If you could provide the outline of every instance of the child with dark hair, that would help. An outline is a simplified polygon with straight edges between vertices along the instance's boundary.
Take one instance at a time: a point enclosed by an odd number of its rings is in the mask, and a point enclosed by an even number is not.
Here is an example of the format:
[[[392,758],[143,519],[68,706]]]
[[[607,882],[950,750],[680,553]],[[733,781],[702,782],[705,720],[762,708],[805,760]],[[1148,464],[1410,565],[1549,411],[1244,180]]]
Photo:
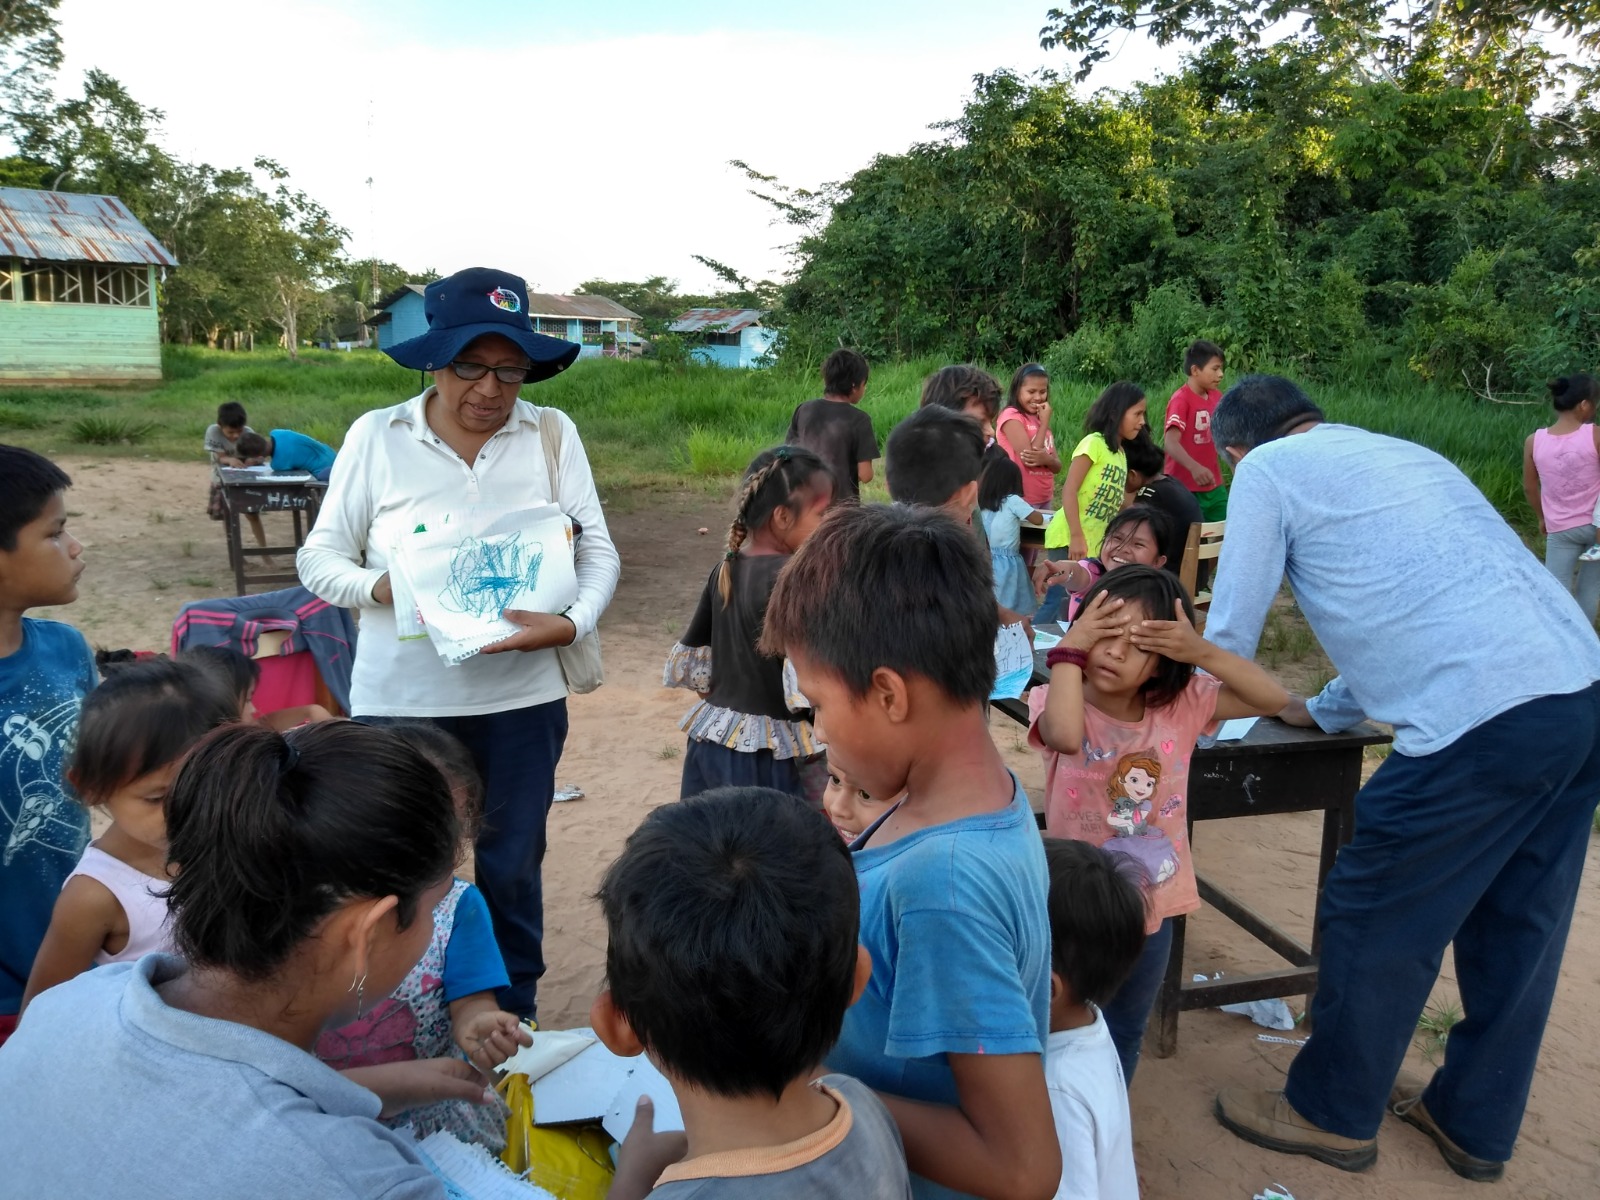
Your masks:
[[[245,467],[248,459],[239,449],[240,438],[255,433],[248,425],[246,411],[242,404],[231,400],[218,406],[215,423],[208,426],[204,436],[204,447],[214,467]],[[219,476],[214,471],[208,497],[207,513],[214,520],[225,520],[227,515]],[[266,545],[265,537],[259,514],[253,512],[244,514],[259,547]]]
[[[680,792],[683,799],[715,787],[731,785],[765,786],[804,798],[803,764],[818,751],[809,719],[789,707],[782,657],[762,654],[757,648],[767,604],[780,571],[811,534],[835,497],[834,480],[819,456],[803,447],[786,445],[760,453],[746,470],[723,558],[710,575],[687,630],[669,654],[662,686],[689,688],[701,697],[679,725],[688,736]]]
[[[1001,606],[1022,613],[1031,612],[1038,602],[1029,571],[1021,551],[1021,525],[1043,526],[1043,516],[1026,501],[1022,494],[1024,474],[1010,458],[995,458],[988,462],[979,481],[978,503],[985,537],[989,547],[996,599]]]
[[[447,891],[459,847],[459,826],[447,784],[426,757],[382,730],[337,720],[281,734],[241,724],[214,730],[189,754],[166,799],[167,863],[179,865],[167,896],[180,957],[157,954],[96,969],[40,995],[0,1057],[0,1092],[8,1103],[0,1140],[8,1190],[34,1196],[158,1196],[192,1200],[247,1192],[258,1200],[335,1196],[380,1200],[444,1200],[445,1188],[418,1156],[413,1140],[379,1125],[377,1117],[443,1098],[484,1099],[484,1080],[460,1060],[394,1063],[339,1074],[309,1053],[320,1030],[352,1020],[395,989],[428,945],[431,911]],[[111,1115],[95,1153],[64,1152],[84,1126],[84,1080],[92,1080],[95,1104]]]
[[[89,841],[89,818],[64,785],[64,756],[73,741],[82,701],[96,683],[92,651],[83,636],[69,625],[25,616],[32,607],[67,605],[77,599],[82,547],[68,531],[64,492],[71,480],[56,465],[30,450],[0,444],[0,736],[0,951],[0,1044],[14,1028],[29,974],[62,886]]]
[[[781,577],[769,603],[763,644],[770,654],[788,654],[834,766],[873,797],[903,797],[851,846],[861,891],[861,940],[871,955],[872,983],[848,1015],[829,1065],[879,1089],[899,1125],[918,1196],[958,1194],[1049,1196],[1062,1170],[1049,1116],[1042,1057],[1048,1032],[1049,964],[1043,853],[1029,800],[998,754],[985,720],[994,680],[997,613],[988,566],[968,532],[939,511],[896,505],[849,508],[830,514]]]
[[[827,767],[827,780],[823,797],[823,811],[847,844],[854,842],[872,823],[885,813],[885,802],[873,797],[857,784],[853,778],[834,762],[828,762]]]
[[[970,415],[942,406],[925,406],[911,413],[891,431],[885,447],[886,482],[892,501],[944,510],[957,521],[969,521],[975,509],[984,455],[984,439],[981,427]]]
[[[1128,475],[1126,490],[1133,504],[1146,504],[1163,512],[1168,517],[1168,528],[1160,550],[1166,559],[1165,568],[1175,574],[1179,573],[1190,527],[1203,521],[1201,510],[1193,494],[1164,472],[1165,457],[1161,447],[1155,444],[1146,430],[1124,445]]]
[[[970,416],[979,422],[984,446],[990,445],[995,436],[995,424],[1000,411],[1000,388],[993,376],[979,368],[966,364],[957,364],[941,368],[924,381],[919,407],[938,407]]]
[[[1183,361],[1187,380],[1170,398],[1165,417],[1166,472],[1194,494],[1206,522],[1225,520],[1228,492],[1222,480],[1218,449],[1211,432],[1211,421],[1221,396],[1220,385],[1224,376],[1224,357],[1221,348],[1211,341],[1197,340],[1188,347]]]
[[[1044,366],[1030,362],[1017,370],[1010,383],[1007,405],[997,421],[996,443],[1023,474],[1022,496],[1029,506],[1046,509],[1053,501],[1056,478],[1062,467],[1051,432],[1050,379]]]
[[[1068,559],[1081,559],[1098,554],[1108,521],[1122,508],[1126,478],[1126,459],[1123,446],[1145,428],[1146,401],[1143,390],[1131,382],[1118,382],[1105,389],[1090,407],[1083,421],[1084,436],[1074,449],[1062,491],[1061,506],[1046,530],[1046,549],[1068,549]]]
[[[238,442],[238,453],[251,463],[268,462],[274,472],[308,471],[318,480],[327,482],[336,459],[336,451],[322,442],[295,431],[279,429],[264,435],[252,432],[243,435]]]
[[[1171,952],[1172,918],[1198,909],[1199,901],[1187,833],[1188,770],[1198,738],[1226,719],[1278,713],[1289,695],[1258,666],[1202,640],[1194,628],[1194,608],[1179,581],[1154,566],[1130,565],[1109,572],[1089,590],[1062,642],[1049,653],[1050,683],[1031,691],[1029,744],[1043,754],[1049,786],[1045,812],[1047,833],[1102,845],[1139,862],[1151,883],[1146,946],[1132,975],[1103,1009],[1126,1078],[1132,1079],[1148,1018]]]
[[[190,665],[159,658],[122,666],[97,687],[83,703],[68,779],[87,808],[101,808],[111,825],[87,847],[62,888],[28,980],[23,1010],[41,993],[94,967],[115,962],[132,962],[149,953],[173,952],[166,897],[169,882],[164,800],[185,755],[211,729],[238,719],[234,698],[211,674]]]
[[[262,714],[255,709],[253,699],[260,675],[259,663],[234,646],[209,646],[199,645],[186,648],[179,655],[179,661],[189,662],[209,672],[235,696],[238,704],[238,719],[282,731],[310,722],[332,719],[333,714],[319,704],[293,706]]]
[[[1120,511],[1108,524],[1100,555],[1079,560],[1051,560],[1043,564],[1040,580],[1046,587],[1045,599],[1034,619],[1040,623],[1059,620],[1061,605],[1066,604],[1066,619],[1069,623],[1080,611],[1085,594],[1109,571],[1135,565],[1165,568],[1176,576],[1174,564],[1165,556],[1164,547],[1170,540],[1170,526],[1165,513],[1149,505],[1137,504]]]
[[[795,409],[785,441],[806,447],[816,453],[833,474],[839,499],[859,499],[860,484],[873,479],[872,463],[878,456],[876,436],[870,416],[859,408],[870,375],[867,360],[854,350],[838,348],[822,363],[823,397],[804,402]]]
[[[1049,878],[1048,906],[1052,947],[1051,1029],[1046,1057],[1046,1078],[1064,1169],[1054,1200],[1138,1200],[1126,1082],[1101,1007],[1111,1001],[1141,956],[1145,940],[1145,907],[1142,872],[1127,858],[1120,858],[1086,842],[1046,837],[1044,844]]]
[[[432,912],[432,933],[426,950],[397,988],[357,1020],[320,1033],[313,1051],[321,1061],[342,1070],[384,1063],[459,1057],[487,1074],[533,1040],[514,1015],[500,1010],[495,991],[508,986],[509,977],[493,933],[487,902],[476,886],[457,877]],[[481,822],[483,787],[470,753],[459,740],[427,720],[385,722],[380,728],[416,750],[441,773],[453,795],[465,845],[470,845]],[[498,1153],[505,1147],[508,1109],[498,1098],[491,1105],[452,1099],[410,1110],[391,1124],[405,1123],[421,1137],[442,1130]]]
[[[910,1195],[902,1145],[883,1102],[857,1080],[819,1070],[837,1040],[846,1011],[866,986],[872,965],[857,939],[859,900],[848,852],[827,822],[791,797],[762,788],[724,788],[649,813],[605,875],[598,893],[607,924],[606,989],[594,1002],[590,1021],[606,1047],[623,1056],[645,1053],[669,1081],[678,1099],[688,1140],[652,1134],[649,1105],[643,1104],[621,1150],[609,1200],[643,1197],[816,1197],[822,1200],[904,1200]]]

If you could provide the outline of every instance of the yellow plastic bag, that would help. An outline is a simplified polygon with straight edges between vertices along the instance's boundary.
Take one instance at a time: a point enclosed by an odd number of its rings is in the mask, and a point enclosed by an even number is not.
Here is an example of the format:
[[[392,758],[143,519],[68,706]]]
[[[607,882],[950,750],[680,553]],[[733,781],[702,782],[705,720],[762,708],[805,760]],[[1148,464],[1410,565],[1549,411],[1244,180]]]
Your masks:
[[[610,1151],[613,1140],[598,1123],[544,1127],[534,1125],[534,1101],[527,1076],[518,1073],[509,1075],[502,1089],[511,1111],[507,1124],[507,1145],[500,1159],[506,1166],[562,1200],[604,1200],[614,1175]]]

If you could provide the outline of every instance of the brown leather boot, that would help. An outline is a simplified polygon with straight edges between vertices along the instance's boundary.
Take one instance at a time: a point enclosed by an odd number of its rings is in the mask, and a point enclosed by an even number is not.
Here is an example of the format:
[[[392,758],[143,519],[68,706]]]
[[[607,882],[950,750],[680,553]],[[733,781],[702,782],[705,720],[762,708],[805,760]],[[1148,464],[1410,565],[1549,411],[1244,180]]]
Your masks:
[[[1221,1124],[1245,1140],[1279,1152],[1306,1155],[1346,1171],[1361,1171],[1372,1165],[1377,1156],[1376,1138],[1362,1139],[1349,1138],[1323,1130],[1298,1114],[1280,1091],[1267,1091],[1235,1087],[1222,1089],[1217,1096],[1214,1113]]]
[[[1421,1097],[1428,1083],[1407,1072],[1401,1072],[1389,1096],[1390,1111],[1402,1120],[1425,1133],[1433,1139],[1446,1163],[1456,1174],[1471,1181],[1490,1182],[1500,1179],[1504,1175],[1505,1162],[1477,1158],[1464,1151],[1441,1129],[1427,1109]]]

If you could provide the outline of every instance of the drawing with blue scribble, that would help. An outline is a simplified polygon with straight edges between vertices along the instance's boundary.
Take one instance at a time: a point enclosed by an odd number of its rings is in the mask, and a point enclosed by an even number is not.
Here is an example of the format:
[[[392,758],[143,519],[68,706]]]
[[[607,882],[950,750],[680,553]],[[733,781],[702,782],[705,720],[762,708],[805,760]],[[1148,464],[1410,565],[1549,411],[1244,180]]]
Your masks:
[[[543,556],[542,542],[523,544],[521,533],[512,533],[489,539],[467,538],[454,550],[445,587],[440,593],[440,602],[449,610],[480,617],[496,617],[520,595],[536,589]]]

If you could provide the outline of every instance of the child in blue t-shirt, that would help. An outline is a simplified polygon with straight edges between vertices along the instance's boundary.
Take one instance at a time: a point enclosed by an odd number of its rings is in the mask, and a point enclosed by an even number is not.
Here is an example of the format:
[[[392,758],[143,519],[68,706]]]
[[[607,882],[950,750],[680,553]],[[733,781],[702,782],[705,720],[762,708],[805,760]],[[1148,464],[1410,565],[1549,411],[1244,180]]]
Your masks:
[[[320,1060],[340,1070],[395,1062],[453,1057],[464,1058],[490,1078],[494,1068],[533,1040],[514,1015],[500,1010],[495,993],[510,983],[492,928],[486,901],[476,886],[457,878],[432,913],[433,933],[420,960],[391,995],[347,1025],[322,1031],[313,1049]],[[452,789],[465,833],[473,836],[481,809],[482,785],[468,750],[455,738],[427,720],[387,723],[382,727],[410,745],[438,769]],[[508,1109],[498,1097],[492,1105],[447,1099],[409,1110],[390,1123],[410,1125],[420,1137],[444,1130],[463,1140],[477,1142],[497,1153],[504,1149]]]
[[[244,433],[237,441],[237,454],[249,462],[268,461],[274,472],[308,471],[321,481],[327,482],[336,457],[336,450],[308,436],[291,430],[276,429],[264,436],[253,432]]]
[[[82,547],[65,529],[67,517],[63,494],[71,479],[42,456],[21,448],[0,445],[0,849],[0,1044],[14,1029],[26,982],[63,884],[80,859],[89,837],[88,812],[71,797],[64,781],[64,756],[73,743],[81,702],[96,682],[92,652],[82,635],[68,625],[24,616],[30,607],[66,605],[76,599]]]
[[[879,1090],[899,1126],[918,1197],[1006,1192],[1049,1196],[1062,1175],[1042,1060],[1049,1032],[1050,948],[1044,851],[1030,804],[993,744],[984,718],[994,679],[998,611],[987,562],[970,534],[941,512],[900,505],[841,508],[830,514],[781,575],[767,608],[764,649],[789,656],[834,766],[871,796],[904,796],[852,844],[861,897],[860,941],[871,953],[872,973],[864,994],[846,1015],[840,1041],[826,1062]]]

